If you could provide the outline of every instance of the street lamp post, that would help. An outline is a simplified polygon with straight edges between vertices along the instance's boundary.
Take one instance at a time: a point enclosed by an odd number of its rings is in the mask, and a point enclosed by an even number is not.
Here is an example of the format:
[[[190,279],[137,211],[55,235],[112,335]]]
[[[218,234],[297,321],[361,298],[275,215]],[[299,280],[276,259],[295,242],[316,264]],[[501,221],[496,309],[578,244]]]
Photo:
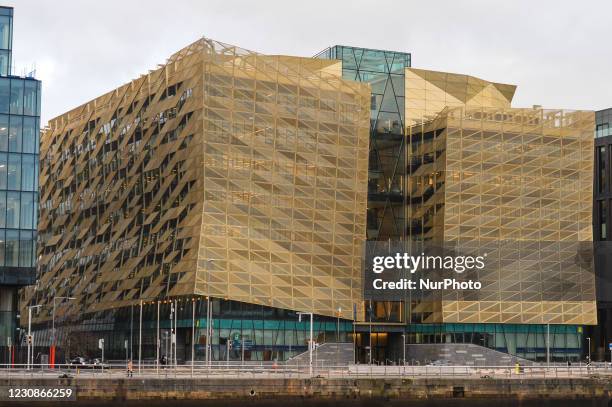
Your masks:
[[[51,356],[51,367],[54,368],[55,362],[55,343],[56,339],[55,324],[55,316],[56,300],[60,299],[61,300],[74,300],[77,298],[73,297],[58,296],[53,298],[52,321],[52,333]]]
[[[27,332],[28,337],[27,344],[28,344],[27,349],[27,370],[31,370],[30,369],[31,364],[33,364],[33,339],[31,333],[31,329],[32,309],[34,308],[38,308],[42,306],[43,305],[31,305],[33,306],[28,306],[28,334]]]
[[[336,365],[340,364],[339,363],[339,320],[341,313],[342,312],[340,307],[338,308],[337,321],[337,328],[336,347]]]
[[[210,297],[208,294],[206,297],[207,304],[206,309],[206,336],[205,359],[205,363],[208,369],[210,366],[209,360],[211,359],[210,354],[211,349],[210,346],[211,337],[210,324]],[[208,287],[208,281],[207,284]]]
[[[170,323],[169,340],[169,345],[170,343],[168,357],[169,362],[170,366],[173,363],[174,359],[172,355],[173,349],[173,342],[174,330],[173,325],[175,308],[174,310],[174,303],[171,299],[170,302],[170,310],[169,319]]]
[[[142,353],[142,320],[143,306],[143,302],[144,301],[140,300],[139,324],[139,341],[138,358],[139,356],[138,365],[138,371],[139,375],[141,373]]]
[[[588,345],[588,362],[590,366],[591,360],[591,338],[589,337],[587,337]]]
[[[336,342],[339,342],[339,319],[342,312],[341,308],[339,306],[338,310],[337,319],[337,338]]]
[[[211,351],[212,353],[211,342],[212,331],[211,326],[212,315],[211,310],[210,296],[209,281],[209,271],[207,266],[206,269],[206,277],[207,299],[206,326],[206,340],[205,357],[205,361],[208,368],[210,366],[210,362],[212,358]],[[207,259],[206,261],[207,265],[212,263],[214,262],[214,259]]]
[[[245,353],[244,344],[244,331],[242,327],[241,328],[241,337],[240,335],[241,341],[241,365],[243,368],[244,364],[244,357]]]
[[[406,333],[402,334],[403,342],[403,364],[405,367],[406,363]]]
[[[546,349],[547,366],[551,365],[550,364],[550,325],[548,322],[547,326]]]
[[[372,300],[369,300],[369,351],[368,364],[371,365],[372,363]]]
[[[178,303],[176,299],[174,301],[175,312],[174,317],[174,334],[173,338],[174,350],[173,354],[174,356],[174,365],[176,371],[177,365],[177,348],[178,326],[178,310],[179,312]]]
[[[302,315],[310,315],[310,320],[309,351],[309,374],[311,378],[313,375],[313,313],[311,312],[308,313],[304,312],[299,312],[297,313],[299,320],[300,323],[302,319]]]
[[[160,355],[159,356],[160,348],[160,302],[161,301],[157,300],[157,315],[156,336],[156,372],[159,373],[159,369]]]
[[[191,377],[193,377],[194,368],[195,356],[194,354],[195,350],[194,342],[195,340],[195,298],[192,298],[192,328],[191,349]]]

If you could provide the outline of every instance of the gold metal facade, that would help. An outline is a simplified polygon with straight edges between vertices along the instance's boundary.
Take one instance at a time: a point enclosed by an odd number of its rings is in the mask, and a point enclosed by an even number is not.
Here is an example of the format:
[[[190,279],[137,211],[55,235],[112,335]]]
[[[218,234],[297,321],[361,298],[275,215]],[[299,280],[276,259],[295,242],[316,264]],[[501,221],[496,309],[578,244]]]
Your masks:
[[[370,87],[341,79],[340,62],[281,56],[265,56],[203,38],[173,55],[166,65],[50,121],[42,139],[41,156],[40,270],[38,286],[25,292],[26,302],[50,305],[54,296],[71,296],[77,298],[58,309],[58,314],[91,312],[130,305],[143,300],[198,294],[332,316],[341,308],[344,316],[350,315],[353,304],[361,302],[361,270],[362,242],[365,238]]]
[[[426,120],[434,119],[445,108],[464,106],[469,108],[474,107],[509,108],[516,89],[515,85],[505,84],[486,81],[472,76],[466,75],[418,69],[408,67],[405,71],[405,88],[406,122],[407,126]]]
[[[410,159],[423,163],[408,176],[408,192],[415,198],[407,209],[413,228],[409,239],[427,242],[438,242],[462,252],[487,253],[487,267],[473,276],[484,284],[478,293],[448,292],[436,301],[412,302],[411,315],[412,322],[596,324],[595,285],[592,262],[592,242],[593,112],[528,109],[455,107],[443,110],[436,118],[408,128]]]

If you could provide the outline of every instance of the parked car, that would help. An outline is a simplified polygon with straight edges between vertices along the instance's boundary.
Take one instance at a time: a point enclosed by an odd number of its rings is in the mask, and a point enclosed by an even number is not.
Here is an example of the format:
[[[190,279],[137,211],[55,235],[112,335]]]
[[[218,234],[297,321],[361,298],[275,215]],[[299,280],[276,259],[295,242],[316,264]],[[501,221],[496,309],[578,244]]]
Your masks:
[[[69,361],[70,368],[71,367],[86,367],[88,363],[86,359],[83,357],[77,356]]]
[[[105,362],[103,362],[99,359],[98,358],[94,358],[89,362],[90,366],[91,367],[95,369],[101,369],[108,368],[111,366]]]

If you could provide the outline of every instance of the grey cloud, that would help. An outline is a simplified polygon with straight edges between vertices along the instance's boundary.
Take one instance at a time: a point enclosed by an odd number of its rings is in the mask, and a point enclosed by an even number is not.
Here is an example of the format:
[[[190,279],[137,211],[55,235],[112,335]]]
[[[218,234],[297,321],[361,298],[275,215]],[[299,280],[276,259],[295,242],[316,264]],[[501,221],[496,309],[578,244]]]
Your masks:
[[[412,52],[415,67],[471,74],[490,80],[518,84],[515,107],[539,104],[549,108],[600,109],[612,106],[611,53],[612,24],[608,22],[612,11],[612,1],[496,1],[486,0],[408,1],[404,0],[350,1],[317,0],[301,1],[180,0],[168,1],[107,0],[101,1],[53,0],[19,0],[2,3],[15,6],[14,53],[18,74],[36,62],[38,76],[43,80],[43,122],[147,72],[174,52],[202,35],[264,53],[310,56],[334,43]]]

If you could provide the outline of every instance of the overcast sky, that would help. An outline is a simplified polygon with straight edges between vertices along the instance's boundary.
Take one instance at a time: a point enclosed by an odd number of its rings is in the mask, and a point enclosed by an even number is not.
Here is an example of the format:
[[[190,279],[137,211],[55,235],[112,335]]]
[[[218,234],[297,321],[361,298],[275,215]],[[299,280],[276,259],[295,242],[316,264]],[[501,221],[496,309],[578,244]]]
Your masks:
[[[540,103],[543,107],[598,110],[612,106],[612,1],[570,0],[449,0],[445,1],[381,0],[301,0],[243,0],[108,0],[98,1],[68,0],[5,0],[2,4],[15,6],[14,41],[14,59],[17,74],[22,74],[34,64],[43,83],[43,125],[49,119],[119,86],[154,68],[174,52],[203,36],[263,53],[310,56],[331,45],[338,44],[412,52],[413,67],[469,74],[489,80],[519,85],[513,105],[521,108]]]

